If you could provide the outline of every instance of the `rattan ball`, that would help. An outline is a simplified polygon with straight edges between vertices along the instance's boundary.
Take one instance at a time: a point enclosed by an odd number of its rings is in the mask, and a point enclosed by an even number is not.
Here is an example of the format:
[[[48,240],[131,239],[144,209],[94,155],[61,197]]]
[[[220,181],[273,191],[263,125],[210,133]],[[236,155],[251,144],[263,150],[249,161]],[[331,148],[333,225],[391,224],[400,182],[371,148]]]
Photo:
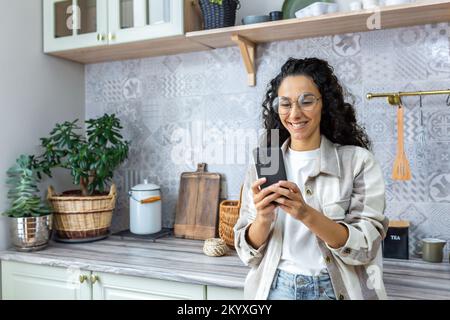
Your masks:
[[[228,251],[228,248],[224,240],[223,240],[219,238],[213,238],[205,240],[203,248],[203,252],[208,256],[217,257],[225,255]]]

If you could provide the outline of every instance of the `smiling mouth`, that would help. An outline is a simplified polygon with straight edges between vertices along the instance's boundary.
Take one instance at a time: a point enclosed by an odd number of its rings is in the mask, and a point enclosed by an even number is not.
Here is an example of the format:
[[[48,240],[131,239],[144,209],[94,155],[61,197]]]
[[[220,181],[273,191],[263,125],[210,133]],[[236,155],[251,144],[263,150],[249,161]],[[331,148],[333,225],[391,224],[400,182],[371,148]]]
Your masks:
[[[289,126],[293,128],[295,130],[302,129],[306,127],[309,121],[301,121],[297,122],[288,122]]]

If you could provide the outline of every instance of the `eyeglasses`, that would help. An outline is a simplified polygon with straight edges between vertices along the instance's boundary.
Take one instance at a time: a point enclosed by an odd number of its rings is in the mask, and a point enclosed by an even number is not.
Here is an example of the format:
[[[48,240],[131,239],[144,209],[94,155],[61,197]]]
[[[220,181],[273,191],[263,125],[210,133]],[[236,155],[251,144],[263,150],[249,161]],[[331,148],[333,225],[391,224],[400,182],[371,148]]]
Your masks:
[[[272,107],[277,114],[284,115],[290,113],[293,107],[293,104],[296,103],[301,109],[305,111],[312,111],[317,104],[317,102],[322,98],[314,96],[312,93],[304,93],[298,97],[296,102],[292,102],[289,98],[281,96],[282,97],[276,97],[272,103]]]

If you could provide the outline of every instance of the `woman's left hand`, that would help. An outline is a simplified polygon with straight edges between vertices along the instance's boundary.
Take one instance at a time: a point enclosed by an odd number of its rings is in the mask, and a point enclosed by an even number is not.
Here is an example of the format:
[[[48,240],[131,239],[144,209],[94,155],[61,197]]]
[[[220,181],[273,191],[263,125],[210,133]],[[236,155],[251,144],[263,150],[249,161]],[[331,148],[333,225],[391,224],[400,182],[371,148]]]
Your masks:
[[[283,196],[278,198],[274,201],[280,204],[280,208],[281,208],[287,213],[297,220],[301,220],[305,218],[307,211],[309,207],[304,200],[299,187],[295,183],[287,181],[279,181],[274,191],[278,193]]]

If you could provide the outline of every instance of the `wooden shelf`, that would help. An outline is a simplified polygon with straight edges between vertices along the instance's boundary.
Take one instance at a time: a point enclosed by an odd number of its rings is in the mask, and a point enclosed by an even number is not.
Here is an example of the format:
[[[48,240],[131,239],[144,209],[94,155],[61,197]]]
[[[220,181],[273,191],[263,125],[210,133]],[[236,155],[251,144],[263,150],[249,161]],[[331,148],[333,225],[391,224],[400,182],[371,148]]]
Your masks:
[[[371,10],[365,10],[354,12],[342,12],[301,19],[292,19],[233,27],[192,32],[186,34],[186,38],[211,48],[222,48],[236,45],[234,38],[238,37],[255,48],[257,44],[276,41],[297,39],[376,30],[444,22],[450,21],[450,1],[433,1],[435,2],[418,3],[381,7],[379,11],[378,28],[369,29],[368,22],[372,22],[369,26],[373,25],[375,11]],[[248,54],[240,44],[243,59],[249,78],[249,85],[255,85],[256,66],[250,67]]]
[[[201,31],[189,32],[184,36],[180,36],[114,45],[108,45],[91,48],[71,50],[51,53],[53,55],[66,59],[86,64],[92,63],[166,55],[207,50],[238,45],[232,36],[239,36],[240,43],[245,42],[249,48],[260,43],[348,33],[371,31],[367,26],[367,19],[375,13],[371,10],[362,10],[364,11],[336,13],[302,19],[293,19]],[[385,29],[450,21],[450,1],[435,1],[392,6],[380,7],[381,29]],[[249,76],[249,84],[252,84],[251,78],[256,69],[252,67],[252,51],[249,56],[247,50],[241,46],[241,50]]]
[[[342,12],[301,19],[292,19],[248,25],[217,29],[199,31],[187,33],[186,37],[197,42],[210,47],[215,48],[227,47],[235,45],[231,38],[234,35],[239,35],[256,44],[275,41],[297,39],[357,32],[371,31],[367,26],[367,19],[375,13],[369,9],[355,12]],[[435,2],[418,3],[381,7],[380,11],[381,17],[381,29],[385,29],[450,21],[450,1],[433,1]]]

